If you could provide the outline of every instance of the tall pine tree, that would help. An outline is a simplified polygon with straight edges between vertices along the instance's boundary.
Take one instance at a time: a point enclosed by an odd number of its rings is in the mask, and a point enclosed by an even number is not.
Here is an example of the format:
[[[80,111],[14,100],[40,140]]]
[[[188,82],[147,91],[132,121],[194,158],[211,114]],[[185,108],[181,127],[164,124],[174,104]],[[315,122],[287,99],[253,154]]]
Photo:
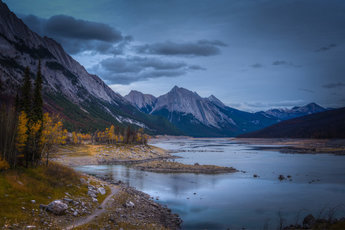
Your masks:
[[[32,108],[32,120],[35,122],[42,120],[43,116],[42,105],[43,107],[42,92],[41,94],[42,88],[42,82],[41,65],[41,61],[39,61],[37,74],[36,79],[34,85],[33,105]]]
[[[24,81],[23,85],[21,89],[20,102],[20,110],[25,112],[29,118],[31,114],[31,86],[30,71],[29,67],[26,67],[24,77]]]

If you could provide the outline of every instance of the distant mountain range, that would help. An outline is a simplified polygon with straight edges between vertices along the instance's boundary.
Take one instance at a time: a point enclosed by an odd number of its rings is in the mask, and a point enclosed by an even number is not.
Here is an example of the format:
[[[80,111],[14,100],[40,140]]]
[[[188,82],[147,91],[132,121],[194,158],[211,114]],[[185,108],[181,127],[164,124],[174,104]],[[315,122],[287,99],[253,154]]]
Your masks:
[[[7,5],[0,0],[0,77],[5,89],[2,93],[10,97],[15,96],[23,78],[25,67],[30,67],[33,80],[37,69],[39,59],[42,64],[44,107],[46,111],[56,112],[64,118],[66,127],[72,130],[89,131],[91,130],[102,129],[111,124],[126,125],[130,124],[139,127],[144,127],[147,131],[157,134],[182,134],[175,127],[164,118],[155,116],[148,115],[139,111],[129,103],[120,95],[112,90],[97,76],[88,73],[85,68],[65,52],[61,45],[52,39],[47,37],[42,37],[32,31],[13,13],[8,9]]]
[[[143,93],[136,91],[132,91],[124,97],[136,107],[143,112],[150,114],[162,116],[166,118],[184,133],[187,135],[200,137],[209,136],[235,136],[244,133],[261,129],[284,120],[324,111],[326,110],[318,105],[313,103],[300,107],[295,107],[291,109],[274,109],[263,112],[250,113],[238,110],[225,105],[219,99],[212,95],[207,98],[203,98],[196,93],[180,87],[176,86],[166,94],[156,98],[152,95]]]
[[[286,120],[294,118],[312,114],[325,111],[328,110],[320,106],[315,103],[311,103],[301,107],[294,107],[291,109],[271,109],[264,112],[260,112],[262,113],[276,117],[280,119],[281,120]]]
[[[340,109],[336,109],[296,118],[284,121],[258,131],[241,135],[239,137],[246,138],[345,138],[345,107]]]

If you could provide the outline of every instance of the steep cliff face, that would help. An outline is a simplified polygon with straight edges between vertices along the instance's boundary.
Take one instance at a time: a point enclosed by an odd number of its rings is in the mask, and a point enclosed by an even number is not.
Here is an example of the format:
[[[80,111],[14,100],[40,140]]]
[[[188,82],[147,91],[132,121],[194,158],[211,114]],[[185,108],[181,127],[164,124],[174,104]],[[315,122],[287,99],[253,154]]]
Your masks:
[[[68,128],[73,129],[92,130],[103,128],[111,123],[124,124],[130,124],[143,127],[155,133],[174,133],[174,128],[170,123],[159,118],[150,116],[139,111],[120,95],[108,87],[98,76],[88,73],[85,68],[64,51],[61,45],[52,39],[46,37],[42,37],[32,31],[8,9],[7,5],[0,1],[0,76],[5,88],[3,93],[13,97],[15,96],[18,88],[21,84],[25,67],[28,66],[31,70],[33,80],[40,59],[42,64],[43,86],[43,93],[45,101],[45,109],[49,111],[60,113],[65,119]]]
[[[170,92],[157,98],[157,101],[155,106],[151,113],[154,113],[164,109],[168,110],[170,112],[177,112],[185,114],[191,114],[197,121],[206,126],[217,128],[228,126],[236,126],[235,122],[230,118],[220,111],[210,100],[200,97],[196,92],[192,92],[186,89],[175,86]]]
[[[153,109],[156,103],[157,99],[152,95],[148,94],[144,94],[140,92],[133,90],[129,93],[129,94],[125,96],[125,99],[129,101],[129,102],[140,110],[146,113],[150,113]]]

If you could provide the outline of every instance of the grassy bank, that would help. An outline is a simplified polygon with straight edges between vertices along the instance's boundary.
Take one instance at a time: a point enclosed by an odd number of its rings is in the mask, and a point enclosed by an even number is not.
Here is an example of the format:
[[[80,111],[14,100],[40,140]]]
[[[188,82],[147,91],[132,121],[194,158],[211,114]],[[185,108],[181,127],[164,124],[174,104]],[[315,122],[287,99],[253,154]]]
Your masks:
[[[88,190],[88,184],[81,181],[90,179],[79,174],[72,169],[55,163],[48,166],[40,166],[36,168],[20,168],[8,170],[0,173],[0,226],[5,227],[22,228],[26,226],[34,226],[37,228],[56,227],[64,224],[60,217],[47,213],[39,208],[39,204],[48,204],[55,200],[66,198],[74,200],[82,200],[86,203],[89,203]],[[97,201],[102,202],[106,195],[100,195]],[[67,218],[64,216],[66,220],[73,217],[67,213]],[[89,183],[92,184],[99,184],[96,180]],[[91,204],[89,208],[94,208]]]

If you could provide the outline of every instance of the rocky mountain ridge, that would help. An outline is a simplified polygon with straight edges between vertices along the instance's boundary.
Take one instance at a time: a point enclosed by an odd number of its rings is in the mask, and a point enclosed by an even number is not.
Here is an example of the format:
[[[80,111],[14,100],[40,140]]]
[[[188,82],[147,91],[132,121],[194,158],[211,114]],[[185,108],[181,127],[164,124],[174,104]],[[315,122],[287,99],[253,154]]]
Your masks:
[[[251,113],[235,109],[227,106],[213,95],[206,98],[201,97],[197,93],[175,85],[169,92],[156,98],[152,95],[146,94],[136,91],[132,91],[124,97],[137,108],[146,113],[159,115],[166,118],[188,135],[197,136],[205,136],[209,135],[216,136],[235,136],[244,133],[258,130],[287,119],[291,118],[324,111],[325,109],[315,103],[311,103],[305,106],[299,107],[295,107],[291,109],[274,109],[264,112]]]
[[[83,66],[66,53],[61,45],[52,39],[47,37],[42,37],[29,29],[14,13],[10,11],[6,4],[0,1],[0,78],[4,85],[4,90],[3,94],[13,98],[21,84],[25,67],[30,67],[32,80],[34,79],[39,60],[41,61],[42,67],[44,107],[46,111],[54,112],[59,114],[64,118],[67,128],[71,129],[84,131],[100,129],[104,128],[112,123],[123,125],[130,124],[139,127],[143,127],[154,133],[163,133],[167,132],[173,134],[177,130],[169,122],[161,118],[151,116],[139,111],[119,94],[115,92],[102,81],[98,76],[88,73]]]

